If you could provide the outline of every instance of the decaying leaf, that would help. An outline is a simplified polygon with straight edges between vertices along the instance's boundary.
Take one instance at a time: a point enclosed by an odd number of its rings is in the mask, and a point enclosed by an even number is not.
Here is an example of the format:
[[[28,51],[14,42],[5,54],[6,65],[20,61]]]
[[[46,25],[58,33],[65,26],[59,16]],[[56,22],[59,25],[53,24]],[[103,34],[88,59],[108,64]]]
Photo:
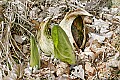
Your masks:
[[[10,71],[9,74],[10,75],[5,76],[3,80],[16,80],[17,78],[17,74],[14,73]]]
[[[86,74],[93,76],[95,73],[95,68],[91,66],[91,63],[87,62],[86,62],[85,66],[85,70],[89,73]]]
[[[94,61],[96,57],[95,58],[95,54],[90,50],[90,47],[86,47],[84,51],[84,52],[81,53],[81,55],[86,55],[83,57],[88,56],[90,57],[90,61],[92,58],[92,61]]]
[[[21,44],[24,42],[27,37],[25,36],[14,35],[16,42],[17,42]]]
[[[86,39],[86,33],[84,27],[85,29],[84,24],[85,23],[84,20],[85,16],[92,16],[92,15],[88,13],[88,12],[81,8],[81,9],[73,11],[67,13],[64,18],[60,23],[61,28],[64,30],[68,37],[73,48],[76,48],[74,47],[74,43],[75,43],[79,44],[77,46],[81,47],[82,45],[82,49],[84,47]]]
[[[16,64],[18,65],[14,65],[11,71],[10,70],[8,75],[4,77],[5,78],[1,80],[18,80],[22,78],[24,74],[24,68],[23,64]]]
[[[112,7],[119,7],[120,5],[120,0],[112,0]]]
[[[66,63],[62,62],[60,64],[56,66],[57,70],[56,72],[57,76],[59,76],[64,73],[65,73],[65,71],[68,66]]]
[[[40,55],[39,54],[37,45],[34,37],[32,35],[30,38],[30,46],[31,50],[30,59],[30,66],[33,67],[39,68],[40,66]]]
[[[55,57],[61,60],[62,61],[64,61],[70,64],[75,64],[75,56],[73,52],[73,49],[68,38],[68,37],[65,32],[60,26],[56,25],[54,27],[53,25],[52,32],[52,37],[54,45],[54,53]]]
[[[3,12],[3,8],[1,4],[0,5],[0,22],[4,20]]]
[[[78,65],[80,66],[75,66],[74,68],[75,70],[71,72],[72,74],[73,75],[84,80],[85,79],[84,76],[85,72],[84,74],[84,68],[83,70],[82,65]]]
[[[103,36],[93,33],[91,33],[90,36],[92,40],[98,40],[99,43],[101,43],[105,40],[105,36]]]
[[[37,29],[41,28],[40,27],[40,23],[39,22],[35,20],[31,20],[31,24],[32,23],[36,26],[33,26]]]
[[[82,57],[85,57],[86,56],[90,61],[94,62],[99,56],[100,59],[102,55],[105,50],[105,47],[101,47],[101,45],[97,40],[93,40],[92,42],[91,40],[90,46],[85,48],[84,50],[85,51],[80,54],[85,55]]]

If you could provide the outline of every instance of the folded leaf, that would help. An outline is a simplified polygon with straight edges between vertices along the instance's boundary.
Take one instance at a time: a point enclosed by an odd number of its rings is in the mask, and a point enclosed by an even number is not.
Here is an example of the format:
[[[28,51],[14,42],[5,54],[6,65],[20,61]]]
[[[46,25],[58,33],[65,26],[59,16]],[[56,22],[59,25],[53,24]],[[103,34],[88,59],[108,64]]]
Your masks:
[[[30,39],[30,46],[31,50],[30,61],[30,66],[33,67],[39,68],[40,66],[40,56],[38,50],[38,48],[36,44],[35,38],[31,36]]]
[[[65,32],[60,26],[56,25],[54,27],[53,25],[52,32],[52,37],[54,45],[54,53],[55,57],[61,60],[62,61],[66,62],[70,64],[75,64],[75,55],[74,55],[72,46],[68,38],[68,37]]]

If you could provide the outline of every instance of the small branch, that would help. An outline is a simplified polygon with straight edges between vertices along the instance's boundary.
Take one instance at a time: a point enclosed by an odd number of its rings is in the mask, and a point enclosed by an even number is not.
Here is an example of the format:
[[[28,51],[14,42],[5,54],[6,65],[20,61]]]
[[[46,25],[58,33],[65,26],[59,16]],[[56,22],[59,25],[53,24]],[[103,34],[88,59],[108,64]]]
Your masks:
[[[22,52],[22,55],[26,58],[27,58],[23,52],[21,51],[16,42],[12,37],[11,35],[11,39],[13,40],[16,47],[20,52],[21,54]]]
[[[93,63],[92,63],[95,68],[95,69],[97,72],[96,72],[98,80],[100,79],[98,74],[98,71],[95,64]]]
[[[33,25],[33,24],[29,22],[29,21],[24,18],[20,16],[21,15],[16,12],[13,12],[16,14],[23,20],[29,24],[29,25]]]
[[[3,37],[3,34],[4,30],[3,32],[4,28],[4,21],[2,21],[1,24],[2,29],[1,38]]]
[[[18,25],[30,34],[34,37],[35,37],[30,31],[25,28],[24,27],[24,26],[18,23],[13,23],[17,25]]]
[[[12,46],[14,51],[18,57],[19,57],[19,56],[16,51],[14,46],[11,40],[10,41],[10,42]]]
[[[0,41],[1,45],[2,46],[4,51],[5,51],[5,47],[3,43],[1,42],[3,41]]]

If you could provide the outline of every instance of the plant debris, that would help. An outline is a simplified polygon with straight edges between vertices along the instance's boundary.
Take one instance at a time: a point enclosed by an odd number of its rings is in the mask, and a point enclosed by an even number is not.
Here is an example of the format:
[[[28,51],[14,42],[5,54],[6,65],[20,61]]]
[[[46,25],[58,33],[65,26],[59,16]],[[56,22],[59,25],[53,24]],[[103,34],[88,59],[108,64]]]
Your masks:
[[[120,0],[24,0],[4,0],[0,1],[0,80],[82,80],[80,79],[87,80],[119,80],[120,78]],[[40,56],[38,56],[40,59],[40,68],[38,69],[30,67],[30,36],[34,36],[36,39],[38,29],[41,29],[40,23],[46,21],[47,19],[51,19],[50,24],[51,27],[55,24],[60,24],[59,26],[61,26],[61,21],[64,20],[65,16],[66,15],[70,12],[76,12],[74,11],[79,10],[81,9],[86,10],[86,12],[92,14],[92,17],[86,18],[84,18],[86,22],[84,23],[89,23],[91,24],[86,24],[87,29],[86,30],[88,33],[87,39],[83,49],[82,51],[80,47],[74,49],[75,59],[76,57],[76,63],[71,65],[60,60],[54,57],[54,55],[48,56],[47,57],[41,49],[40,49],[39,45],[37,45]],[[67,34],[68,38],[72,34]],[[65,33],[68,30],[66,29]]]

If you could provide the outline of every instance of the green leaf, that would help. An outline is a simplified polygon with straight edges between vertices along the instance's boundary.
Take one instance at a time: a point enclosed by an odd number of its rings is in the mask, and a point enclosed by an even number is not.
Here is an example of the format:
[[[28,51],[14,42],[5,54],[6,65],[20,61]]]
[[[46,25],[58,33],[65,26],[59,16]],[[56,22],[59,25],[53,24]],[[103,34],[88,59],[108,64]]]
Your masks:
[[[35,38],[31,36],[30,39],[30,46],[31,50],[30,61],[30,66],[33,67],[39,68],[40,66],[40,56],[38,50],[38,48],[36,44]]]
[[[56,25],[54,27],[53,25],[52,32],[52,37],[54,45],[54,53],[55,57],[61,60],[62,61],[66,62],[70,64],[75,64],[75,60],[76,62],[75,57],[75,56],[70,42],[68,38],[68,37],[65,32],[60,26]]]

